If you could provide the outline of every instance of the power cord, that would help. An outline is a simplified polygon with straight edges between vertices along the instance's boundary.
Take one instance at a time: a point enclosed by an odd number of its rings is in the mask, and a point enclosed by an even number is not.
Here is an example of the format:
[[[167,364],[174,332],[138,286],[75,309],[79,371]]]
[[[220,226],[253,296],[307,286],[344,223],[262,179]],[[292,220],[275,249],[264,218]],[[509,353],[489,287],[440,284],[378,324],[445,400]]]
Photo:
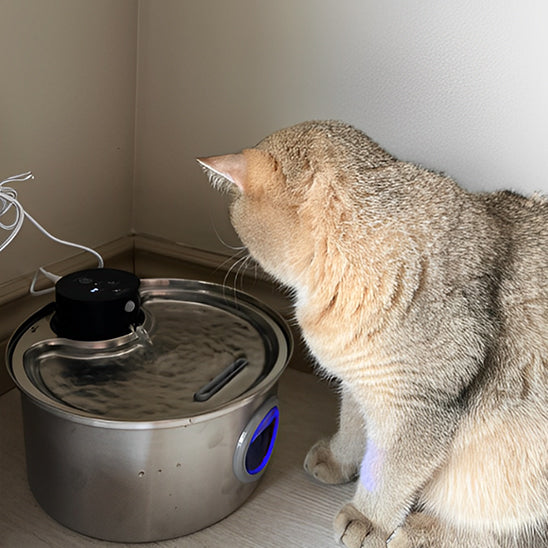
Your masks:
[[[13,240],[21,229],[25,217],[40,230],[45,235],[57,243],[86,251],[94,255],[98,259],[98,268],[103,268],[104,262],[100,254],[94,250],[86,246],[59,239],[51,234],[43,227],[26,211],[18,200],[16,190],[6,185],[16,182],[21,182],[35,179],[31,171],[12,176],[0,182],[0,228],[10,233],[0,245],[0,252],[4,250]],[[40,295],[53,292],[55,287],[38,290],[36,288],[37,281],[40,274],[41,274],[54,283],[61,277],[45,270],[43,267],[39,267],[34,276],[29,290],[32,295]],[[13,220],[10,222],[3,222],[1,218],[7,218],[7,214],[12,210]]]

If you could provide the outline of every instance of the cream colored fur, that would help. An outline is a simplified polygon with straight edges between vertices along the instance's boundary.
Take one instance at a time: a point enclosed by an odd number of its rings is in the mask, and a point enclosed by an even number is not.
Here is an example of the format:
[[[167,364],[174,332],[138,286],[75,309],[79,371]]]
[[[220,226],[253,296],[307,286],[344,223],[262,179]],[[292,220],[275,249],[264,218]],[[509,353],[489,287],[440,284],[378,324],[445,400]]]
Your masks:
[[[472,195],[447,177],[396,159],[359,131],[344,122],[306,122],[272,134],[255,147],[235,155],[199,159],[213,181],[227,186],[234,195],[231,213],[234,226],[253,257],[279,281],[294,290],[296,315],[305,339],[321,370],[341,381],[342,399],[339,431],[329,440],[322,440],[311,449],[304,463],[307,471],[321,481],[338,484],[359,476],[354,498],[334,519],[336,539],[349,548],[385,546],[390,537],[390,548],[501,547],[546,547],[548,516],[548,203],[541,197],[525,198],[509,192]]]

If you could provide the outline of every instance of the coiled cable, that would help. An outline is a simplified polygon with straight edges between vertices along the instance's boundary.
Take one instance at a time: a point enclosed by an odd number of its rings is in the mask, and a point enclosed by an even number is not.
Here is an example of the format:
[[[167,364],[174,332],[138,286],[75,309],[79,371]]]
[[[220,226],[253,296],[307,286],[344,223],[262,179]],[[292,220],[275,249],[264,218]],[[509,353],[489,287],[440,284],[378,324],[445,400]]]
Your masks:
[[[24,209],[17,197],[17,191],[8,185],[14,182],[21,182],[35,179],[31,171],[12,176],[0,182],[0,229],[7,231],[9,234],[0,245],[0,253],[13,241],[22,227],[25,217],[40,230],[46,236],[57,243],[86,251],[94,255],[98,261],[98,267],[101,268],[105,265],[103,259],[99,253],[89,247],[60,239],[54,236],[50,233]],[[40,273],[50,280],[54,283],[61,277],[45,270],[43,267],[39,267],[35,274],[30,287],[30,293],[34,295],[41,295],[55,291],[53,286],[40,291],[35,288]],[[10,221],[3,222],[2,218],[7,219],[8,214],[13,215],[13,219]]]

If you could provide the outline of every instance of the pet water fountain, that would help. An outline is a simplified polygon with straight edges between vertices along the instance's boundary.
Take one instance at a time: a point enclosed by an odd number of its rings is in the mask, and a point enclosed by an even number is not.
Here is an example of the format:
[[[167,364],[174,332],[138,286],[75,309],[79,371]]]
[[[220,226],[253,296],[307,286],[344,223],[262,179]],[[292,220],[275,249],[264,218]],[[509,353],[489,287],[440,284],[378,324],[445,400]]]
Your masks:
[[[182,279],[140,279],[128,272],[101,267],[72,273],[55,281],[55,300],[33,314],[16,330],[8,344],[6,356],[8,371],[21,392],[28,478],[31,491],[44,510],[66,527],[93,537],[122,542],[146,542],[182,536],[212,524],[234,511],[250,496],[267,467],[276,440],[279,423],[277,381],[288,363],[292,348],[291,334],[282,317],[251,296],[216,284]]]

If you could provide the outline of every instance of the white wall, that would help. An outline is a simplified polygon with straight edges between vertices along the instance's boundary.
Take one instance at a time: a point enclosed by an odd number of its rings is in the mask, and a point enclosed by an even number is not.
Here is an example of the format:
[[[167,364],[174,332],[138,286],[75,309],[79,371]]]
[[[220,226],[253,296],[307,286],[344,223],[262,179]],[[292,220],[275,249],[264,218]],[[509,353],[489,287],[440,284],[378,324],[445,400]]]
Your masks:
[[[134,139],[137,15],[137,0],[0,0],[0,179],[31,169],[37,179],[33,182],[12,184],[25,208],[51,232],[58,237],[93,246],[109,242],[129,232],[131,227]],[[76,251],[50,242],[26,221],[22,230],[9,247],[0,254],[0,284],[33,271],[39,266],[73,255]],[[0,230],[0,242],[7,235]]]
[[[544,0],[500,1],[293,0],[0,0],[0,52],[2,75],[0,90],[0,178],[31,169],[37,181],[17,184],[18,195],[31,214],[56,235],[95,247],[135,230],[206,249],[227,252],[214,233],[216,229],[224,240],[236,241],[229,227],[225,200],[210,189],[193,157],[234,151],[253,144],[275,129],[309,118],[340,118],[358,125],[397,156],[445,171],[473,190],[510,187],[526,192],[548,189],[544,160],[548,146],[548,9]],[[0,284],[71,255],[74,251],[50,243],[29,224],[0,257]],[[135,119],[136,65],[138,60],[137,111]]]
[[[355,124],[397,156],[446,172],[470,189],[494,189],[509,187],[527,193],[537,190],[548,192],[548,178],[543,165],[548,146],[548,9],[545,0],[525,0],[520,2],[457,0],[386,1],[358,0],[199,0],[140,0],[139,55],[134,223],[137,230],[202,248],[227,251],[219,242],[213,228],[231,242],[235,241],[228,227],[225,202],[212,191],[193,160],[194,156],[231,152],[253,144],[275,129],[310,118],[340,118]]]

